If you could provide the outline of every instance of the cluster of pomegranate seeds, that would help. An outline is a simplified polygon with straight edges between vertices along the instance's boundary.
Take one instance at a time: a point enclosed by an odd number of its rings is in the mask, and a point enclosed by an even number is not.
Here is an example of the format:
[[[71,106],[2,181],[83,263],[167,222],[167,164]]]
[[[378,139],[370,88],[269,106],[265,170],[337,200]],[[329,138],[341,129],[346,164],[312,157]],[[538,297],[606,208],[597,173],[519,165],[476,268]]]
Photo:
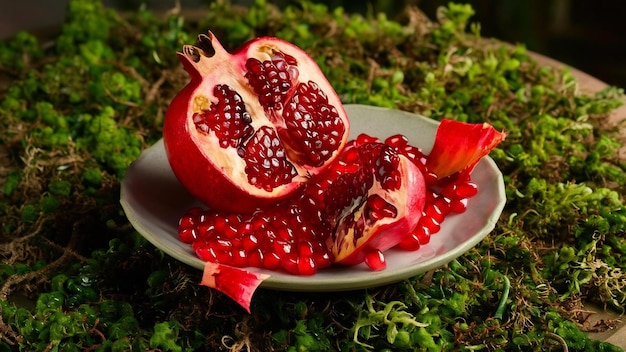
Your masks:
[[[329,159],[334,151],[339,147],[342,142],[346,128],[336,108],[330,104],[326,95],[315,82],[299,83],[296,90],[284,108],[283,117],[286,126],[287,140],[298,141],[297,143],[290,143],[300,162],[315,166],[319,166]]]
[[[272,56],[270,60],[261,61],[255,58],[249,58],[246,62],[245,66],[248,71],[245,75],[254,91],[258,96],[259,102],[268,109],[281,110],[289,92],[292,87],[292,82],[298,78],[299,74],[295,58],[280,52],[276,52]]]
[[[255,131],[251,125],[252,120],[250,115],[247,111],[242,98],[237,92],[227,85],[221,84],[214,87],[214,94],[218,99],[211,103],[211,109],[203,111],[200,113],[194,113],[193,117],[193,121],[197,129],[204,133],[209,133],[210,130],[214,132],[219,139],[219,143],[222,148],[232,147],[236,148],[241,146]]]
[[[251,184],[269,191],[278,186],[287,183],[298,174],[296,169],[286,157],[286,150],[274,129],[268,126],[261,126],[256,132],[253,137],[245,146],[238,151],[244,159],[246,163],[245,170],[248,180]]]
[[[319,269],[327,267],[332,263],[331,251],[325,241],[330,235],[328,228],[323,225],[318,212],[312,209],[313,200],[303,196],[297,202],[277,205],[270,210],[260,210],[251,214],[244,215],[192,208],[181,219],[179,225],[179,238],[186,243],[190,243],[197,256],[205,261],[241,267],[258,267],[276,271],[282,270],[295,275],[312,275]]]

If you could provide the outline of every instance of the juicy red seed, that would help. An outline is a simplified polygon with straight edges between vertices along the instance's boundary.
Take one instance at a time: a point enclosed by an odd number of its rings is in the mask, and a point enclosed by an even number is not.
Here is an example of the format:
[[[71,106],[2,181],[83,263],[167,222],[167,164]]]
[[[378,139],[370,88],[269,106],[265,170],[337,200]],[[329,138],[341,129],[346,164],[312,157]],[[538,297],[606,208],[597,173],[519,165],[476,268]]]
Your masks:
[[[299,275],[308,276],[315,274],[317,270],[317,266],[313,258],[309,257],[300,257],[297,262],[298,264],[298,271]]]
[[[445,186],[441,191],[441,195],[442,195],[447,198],[450,199],[456,198],[456,184],[452,184]]]
[[[282,258],[281,263],[282,268],[287,271],[287,272],[298,276],[299,272],[298,258],[294,256],[288,256],[290,257]]]
[[[448,215],[450,212],[450,201],[447,197],[439,196],[434,200],[434,204],[439,208],[444,217]]]
[[[376,137],[363,133],[362,133],[357,136],[357,137],[354,142],[354,143],[356,147],[362,146],[366,144],[378,143],[379,141],[380,140]]]
[[[217,255],[215,250],[208,244],[200,241],[196,241],[192,244],[192,248],[200,259],[211,262],[217,262]]]
[[[247,252],[248,264],[248,266],[262,268],[263,266],[263,260],[264,256],[263,253],[260,248],[256,248]]]
[[[424,166],[426,162],[426,159],[421,149],[417,147],[411,145],[407,145],[401,148],[395,148],[398,152],[406,157],[418,166]]]
[[[413,232],[414,233],[411,233],[402,240],[396,247],[402,250],[409,251],[413,251],[417,250],[421,247],[419,239],[417,235]]]
[[[231,147],[238,147],[243,141],[247,139],[253,134],[254,130],[250,123],[252,120],[250,115],[246,110],[242,97],[233,89],[227,85],[220,84],[214,87],[213,94],[217,101],[211,102],[211,109],[193,114],[192,118],[197,130],[202,133],[214,132],[219,140],[219,143],[222,148]]]
[[[438,180],[438,176],[434,173],[430,171],[426,170],[422,170],[423,176],[424,176],[424,180],[426,185],[429,186],[436,184]]]
[[[248,260],[247,256],[246,251],[242,249],[238,249],[238,250],[232,252],[232,262],[230,263],[225,263],[236,267],[244,267],[248,265]]]
[[[290,255],[293,251],[293,247],[291,243],[283,241],[277,241],[273,242],[273,252],[276,253],[281,256]]]
[[[197,238],[197,236],[196,229],[192,227],[186,227],[188,228],[179,229],[178,234],[179,234],[179,238],[182,242],[186,243],[190,243],[194,242]]]
[[[216,238],[209,242],[209,243],[211,247],[216,249],[217,250],[221,251],[225,251],[229,250],[233,248],[233,246],[232,242],[227,239],[220,238]]]
[[[397,134],[391,136],[386,139],[385,139],[384,143],[392,147],[396,150],[398,151],[404,149],[408,144],[408,138],[405,136],[401,134]]]
[[[377,194],[374,194],[368,197],[365,208],[365,213],[368,220],[373,222],[385,218],[395,218],[397,215],[397,211],[396,207],[389,203]]]
[[[242,248],[247,251],[249,251],[255,248],[257,248],[258,244],[258,240],[256,236],[253,234],[248,234],[243,237],[242,242]]]
[[[281,185],[289,183],[297,174],[295,167],[286,159],[286,151],[275,131],[270,126],[261,126],[254,135],[254,136],[246,145],[244,158],[246,163],[245,170],[250,184],[270,192],[275,188]]]
[[[428,231],[429,234],[433,234],[439,232],[440,228],[440,223],[438,222],[434,219],[430,217],[421,217],[418,223],[418,228],[421,226],[425,227]]]
[[[463,198],[461,199],[453,199],[451,200],[449,205],[450,209],[451,212],[456,213],[462,213],[467,209],[468,199],[469,198]]]
[[[423,212],[423,216],[430,217],[434,219],[439,223],[440,223],[444,220],[445,216],[441,210],[437,205],[436,203],[427,203],[425,207]]]
[[[301,257],[309,257],[313,256],[314,252],[314,251],[313,247],[311,243],[307,241],[301,241],[298,245],[298,255]]]
[[[472,197],[478,193],[478,186],[476,183],[472,182],[465,182],[457,185],[456,190],[456,197],[459,198],[468,198]]]
[[[365,263],[370,269],[374,271],[378,271],[382,270],[386,268],[386,262],[385,258],[383,254],[380,250],[373,250],[366,254],[365,259]]]
[[[299,72],[296,66],[297,62],[293,57],[276,52],[270,60],[266,60],[262,62],[254,58],[249,58],[246,62],[245,66],[248,71],[245,75],[262,105],[266,108],[271,109],[278,110],[282,109],[286,97],[292,87],[292,81],[298,78]]]
[[[300,83],[296,91],[284,108],[283,115],[287,128],[286,132],[290,140],[294,141],[291,146],[295,151],[300,162],[315,166],[320,166],[331,157],[341,144],[346,128],[336,108],[329,103],[326,95],[315,82],[310,81],[306,83]]]
[[[418,225],[418,227],[413,231],[413,235],[415,236],[418,241],[420,245],[424,245],[428,244],[430,240],[431,234],[430,230],[427,227]]]
[[[321,253],[314,253],[314,259],[316,263],[318,269],[324,268],[332,264],[332,260],[330,255],[326,249]]]
[[[281,266],[281,259],[277,253],[265,251],[263,258],[263,267],[270,270],[276,270],[280,268]]]

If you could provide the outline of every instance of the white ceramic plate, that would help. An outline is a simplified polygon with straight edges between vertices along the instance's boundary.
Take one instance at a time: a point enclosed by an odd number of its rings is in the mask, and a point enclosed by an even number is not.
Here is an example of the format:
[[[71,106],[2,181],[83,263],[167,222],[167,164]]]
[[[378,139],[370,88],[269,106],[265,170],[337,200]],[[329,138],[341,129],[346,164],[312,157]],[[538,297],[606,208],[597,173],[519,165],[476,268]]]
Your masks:
[[[337,291],[366,288],[396,282],[443,265],[466,252],[484,238],[494,227],[505,204],[504,185],[502,175],[492,159],[484,157],[473,171],[472,178],[479,186],[479,193],[469,201],[467,212],[447,217],[443,223],[440,232],[432,236],[429,244],[414,252],[392,250],[386,251],[387,269],[376,272],[370,271],[364,264],[349,267],[337,266],[321,270],[313,276],[303,277],[254,268],[249,270],[271,274],[270,278],[262,283],[262,287],[289,291]],[[129,167],[121,186],[121,203],[128,218],[137,231],[157,247],[173,257],[191,266],[202,269],[205,263],[195,256],[189,245],[179,241],[177,235],[177,224],[180,216],[189,208],[199,204],[178,182],[169,166],[162,140],[143,152],[139,158]],[[345,105],[351,124],[351,138],[362,132],[383,138],[399,133],[406,135],[411,144],[421,147],[428,154],[435,138],[437,122],[418,115],[400,111],[361,105]]]

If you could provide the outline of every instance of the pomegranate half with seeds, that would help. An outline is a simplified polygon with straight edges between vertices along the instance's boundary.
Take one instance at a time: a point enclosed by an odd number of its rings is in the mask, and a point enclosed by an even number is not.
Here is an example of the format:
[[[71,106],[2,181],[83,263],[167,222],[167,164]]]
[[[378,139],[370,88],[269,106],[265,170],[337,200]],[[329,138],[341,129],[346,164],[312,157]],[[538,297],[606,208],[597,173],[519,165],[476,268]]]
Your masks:
[[[348,118],[337,95],[314,61],[302,50],[292,44],[273,37],[255,38],[231,53],[225,50],[210,31],[207,35],[199,35],[196,46],[186,45],[178,56],[191,77],[191,82],[177,94],[167,110],[164,126],[163,137],[168,160],[177,178],[192,195],[210,207],[235,212],[249,212],[290,196],[313,176],[325,169],[337,156],[347,141],[349,126]]]

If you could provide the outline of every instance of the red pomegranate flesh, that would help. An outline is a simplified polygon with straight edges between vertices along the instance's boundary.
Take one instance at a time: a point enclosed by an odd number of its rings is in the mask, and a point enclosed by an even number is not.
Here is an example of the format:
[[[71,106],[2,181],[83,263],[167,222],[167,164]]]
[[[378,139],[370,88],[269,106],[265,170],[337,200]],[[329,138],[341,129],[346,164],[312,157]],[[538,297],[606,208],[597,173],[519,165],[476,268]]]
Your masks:
[[[207,35],[200,35],[195,46],[185,45],[179,57],[192,80],[175,97],[167,110],[163,132],[163,137],[168,160],[177,178],[192,195],[210,207],[233,212],[249,212],[290,196],[312,177],[327,167],[337,156],[347,141],[349,122],[339,98],[314,61],[302,50],[292,44],[273,37],[256,38],[229,54],[212,33]]]

